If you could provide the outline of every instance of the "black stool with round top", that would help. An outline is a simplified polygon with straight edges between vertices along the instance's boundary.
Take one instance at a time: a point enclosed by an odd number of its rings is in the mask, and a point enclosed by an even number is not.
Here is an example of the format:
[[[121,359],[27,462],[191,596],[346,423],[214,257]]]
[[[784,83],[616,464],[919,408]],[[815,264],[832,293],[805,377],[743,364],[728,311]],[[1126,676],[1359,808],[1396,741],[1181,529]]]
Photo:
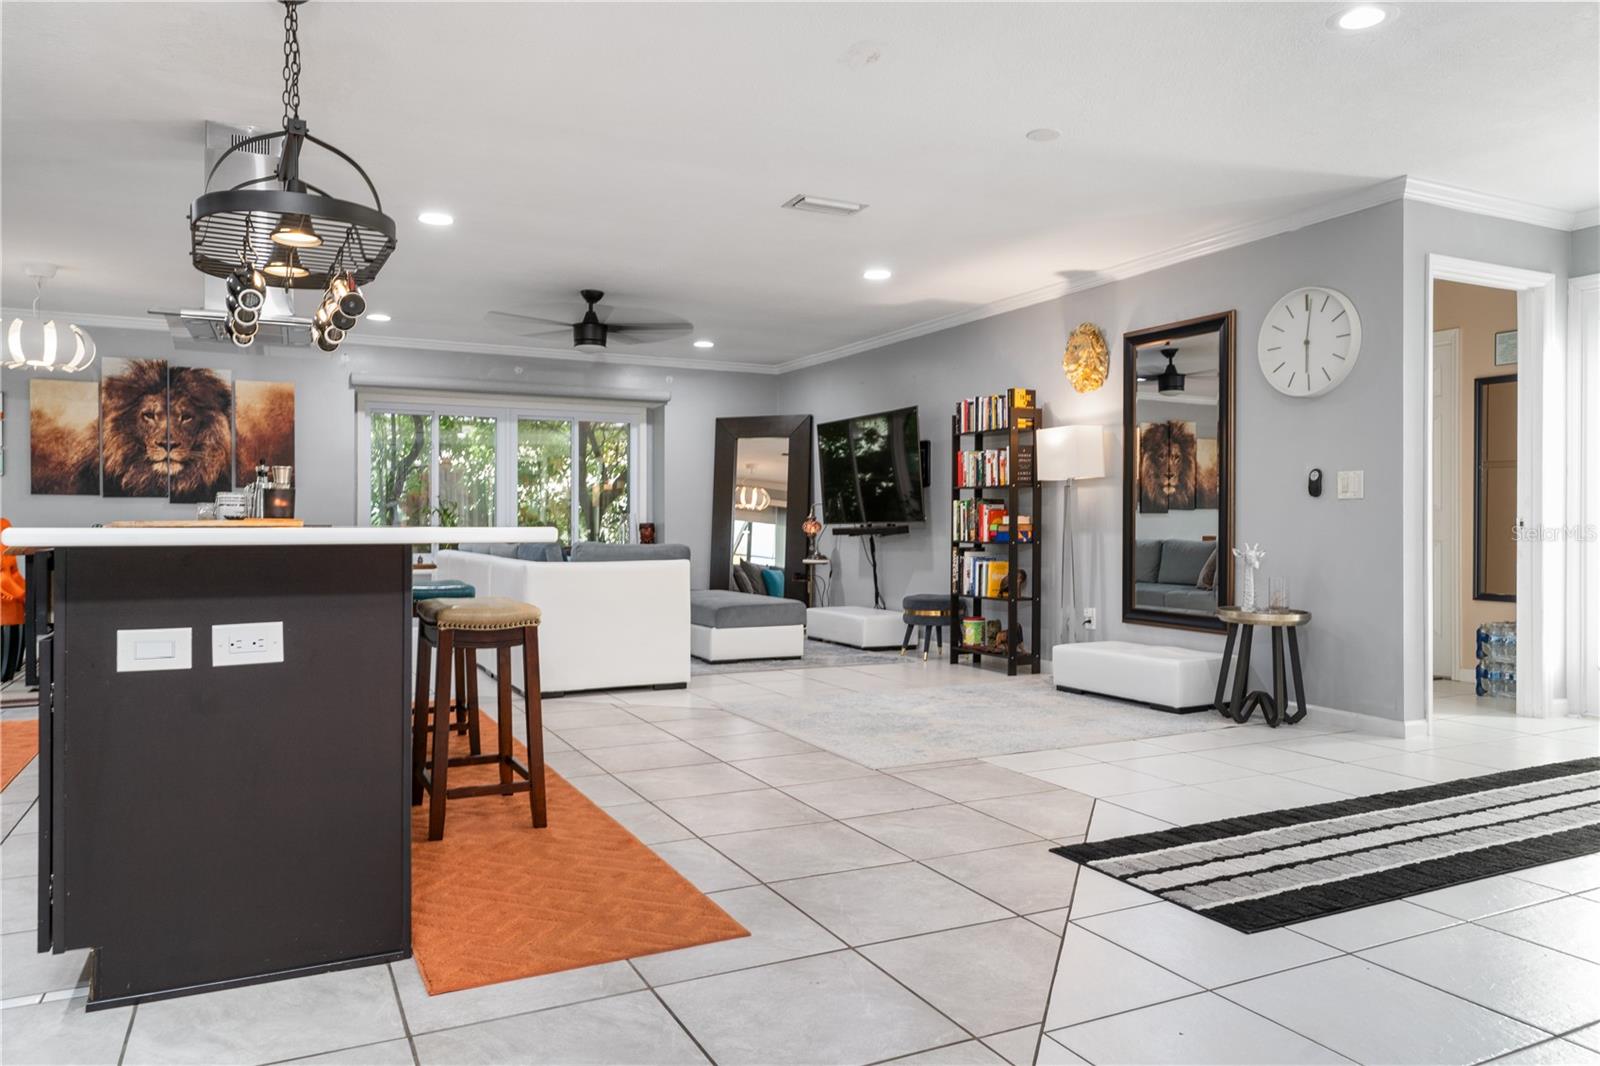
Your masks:
[[[529,792],[533,826],[538,829],[547,825],[537,634],[541,616],[537,607],[501,596],[468,599],[428,598],[415,604],[421,627],[413,711],[413,805],[420,805],[424,791],[429,795],[429,840],[443,838],[446,799]],[[449,757],[451,671],[461,651],[473,653],[481,649],[497,652],[498,706],[498,752],[482,755],[474,743],[468,756]],[[518,647],[522,649],[526,697],[527,766],[515,759],[512,729],[511,652]],[[499,784],[449,788],[447,779],[450,766],[487,764],[499,766]],[[437,649],[437,692],[430,708],[428,646]],[[477,707],[468,709],[476,728]],[[431,756],[427,745],[432,732]]]
[[[906,630],[901,649],[902,656],[912,645],[912,635],[915,628],[922,627],[922,657],[925,662],[929,658],[930,640],[937,638],[939,649],[943,649],[943,629],[951,623],[951,599],[948,593],[933,594],[909,594],[904,597],[902,607]]]

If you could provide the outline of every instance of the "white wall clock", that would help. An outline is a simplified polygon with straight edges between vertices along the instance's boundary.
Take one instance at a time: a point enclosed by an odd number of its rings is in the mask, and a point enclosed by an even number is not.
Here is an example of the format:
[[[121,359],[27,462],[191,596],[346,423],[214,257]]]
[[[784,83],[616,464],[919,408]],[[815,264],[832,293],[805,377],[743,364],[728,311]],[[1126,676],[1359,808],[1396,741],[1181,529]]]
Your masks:
[[[1341,292],[1320,286],[1310,286],[1293,290],[1277,301],[1264,320],[1257,345],[1261,371],[1271,385],[1288,396],[1313,397],[1332,390],[1350,373],[1359,355],[1361,343],[1360,320],[1353,302]]]

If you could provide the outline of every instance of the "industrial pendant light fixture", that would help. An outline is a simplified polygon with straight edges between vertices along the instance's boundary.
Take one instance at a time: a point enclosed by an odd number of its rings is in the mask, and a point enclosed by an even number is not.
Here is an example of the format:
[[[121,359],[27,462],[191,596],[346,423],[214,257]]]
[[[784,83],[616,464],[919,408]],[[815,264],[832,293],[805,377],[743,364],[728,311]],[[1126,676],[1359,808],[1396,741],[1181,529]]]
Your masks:
[[[94,362],[96,354],[95,343],[87,331],[71,323],[39,319],[38,304],[44,282],[54,276],[57,268],[51,264],[28,264],[23,270],[36,284],[31,318],[15,317],[5,323],[3,368],[13,370],[24,368],[71,373],[85,370]]]
[[[362,167],[344,151],[310,134],[300,114],[298,9],[303,0],[281,0],[284,7],[283,128],[240,140],[219,158],[207,176],[207,188],[193,203],[190,214],[192,263],[202,273],[223,278],[238,276],[283,289],[323,289],[336,302],[335,284],[353,292],[376,277],[396,247],[394,221],[384,213],[378,191]],[[372,205],[335,198],[301,175],[302,156],[308,144],[318,146],[355,171],[371,196]],[[235,152],[260,152],[273,141],[281,141],[281,156],[273,174],[213,192],[209,186],[224,161]],[[234,334],[235,343],[248,344],[250,334]]]

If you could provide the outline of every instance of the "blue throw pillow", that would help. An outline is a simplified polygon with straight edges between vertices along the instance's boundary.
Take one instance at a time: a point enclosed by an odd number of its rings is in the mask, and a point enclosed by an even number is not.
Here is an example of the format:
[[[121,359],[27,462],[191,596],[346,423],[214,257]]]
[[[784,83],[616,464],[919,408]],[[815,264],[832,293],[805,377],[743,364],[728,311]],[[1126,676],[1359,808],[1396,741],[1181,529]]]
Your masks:
[[[781,598],[784,594],[784,582],[782,572],[771,568],[764,568],[761,573],[768,595]]]

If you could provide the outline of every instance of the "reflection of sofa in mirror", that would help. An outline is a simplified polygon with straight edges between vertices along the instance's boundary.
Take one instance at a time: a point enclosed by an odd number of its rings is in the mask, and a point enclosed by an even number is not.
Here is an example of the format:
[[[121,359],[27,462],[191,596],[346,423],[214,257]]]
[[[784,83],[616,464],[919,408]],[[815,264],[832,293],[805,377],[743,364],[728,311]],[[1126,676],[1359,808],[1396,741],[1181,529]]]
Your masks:
[[[1214,616],[1217,606],[1216,582],[1217,564],[1217,545],[1215,541],[1174,539],[1140,539],[1135,542],[1133,571],[1134,605],[1141,607]]]

